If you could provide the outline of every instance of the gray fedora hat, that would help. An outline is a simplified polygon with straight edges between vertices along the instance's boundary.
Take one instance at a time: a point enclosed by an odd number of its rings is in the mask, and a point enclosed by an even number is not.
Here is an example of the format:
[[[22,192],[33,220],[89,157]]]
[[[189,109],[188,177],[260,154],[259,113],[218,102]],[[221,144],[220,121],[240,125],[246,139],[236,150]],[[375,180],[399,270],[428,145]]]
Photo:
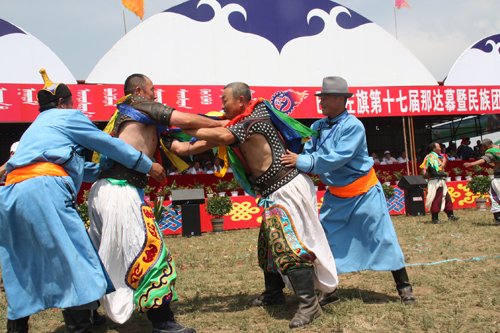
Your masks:
[[[323,79],[322,89],[320,93],[315,94],[315,96],[326,95],[324,94],[339,95],[344,96],[348,98],[352,97],[354,94],[349,92],[348,89],[347,81],[341,77],[335,76],[330,76]]]

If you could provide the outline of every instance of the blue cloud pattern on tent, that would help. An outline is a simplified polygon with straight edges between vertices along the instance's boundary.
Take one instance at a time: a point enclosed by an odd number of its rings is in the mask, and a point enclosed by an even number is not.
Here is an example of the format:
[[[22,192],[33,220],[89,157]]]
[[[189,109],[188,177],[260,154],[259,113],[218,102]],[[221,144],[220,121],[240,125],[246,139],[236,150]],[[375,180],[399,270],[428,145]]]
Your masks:
[[[16,33],[26,34],[22,31],[22,30],[15,26],[4,20],[0,19],[0,37],[11,34]]]
[[[337,3],[327,0],[216,0],[222,8],[231,4],[237,4],[244,8],[244,12],[232,11],[227,18],[233,28],[241,32],[258,35],[270,41],[281,52],[282,48],[290,41],[297,38],[317,35],[323,31],[325,24],[322,18],[313,15],[308,21],[308,16],[312,10],[319,9],[329,13],[331,9],[341,5]],[[191,0],[164,11],[180,14],[200,22],[207,22],[214,18],[215,12],[208,1]],[[336,19],[339,26],[345,29],[353,29],[367,23],[372,23],[368,19],[347,8],[347,12],[340,13]]]
[[[493,35],[483,39],[471,47],[471,49],[478,49],[486,53],[490,53],[494,51],[496,45],[500,43],[500,34],[496,34],[498,35]],[[500,48],[497,47],[497,50],[500,54]]]

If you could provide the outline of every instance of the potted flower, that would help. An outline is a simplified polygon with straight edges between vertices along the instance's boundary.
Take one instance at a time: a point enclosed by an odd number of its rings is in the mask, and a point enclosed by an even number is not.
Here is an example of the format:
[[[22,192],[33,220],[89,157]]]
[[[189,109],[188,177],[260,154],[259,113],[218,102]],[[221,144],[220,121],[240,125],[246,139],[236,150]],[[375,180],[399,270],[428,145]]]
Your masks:
[[[228,182],[222,180],[220,178],[218,183],[214,183],[213,185],[218,192],[219,192],[218,195],[220,196],[224,196],[226,191]]]
[[[196,178],[194,181],[194,184],[190,184],[189,187],[189,188],[196,189],[200,188],[204,188],[204,184],[201,184],[196,181]]]
[[[143,201],[149,201],[150,199],[150,194],[155,188],[156,187],[151,187],[148,185],[144,188],[144,192],[145,194],[143,199],[145,200]]]
[[[77,206],[77,211],[79,215],[84,223],[86,229],[89,229],[90,223],[90,219],[88,211],[88,199],[90,194],[90,190],[84,190],[83,197],[82,195],[83,202]]]
[[[213,217],[211,220],[212,222],[213,232],[223,232],[223,226],[224,216],[230,213],[232,209],[232,201],[230,197],[226,195],[222,196],[215,196],[207,198],[205,205],[205,211]]]
[[[384,183],[383,182],[382,186],[386,200],[390,200],[393,196],[394,198],[395,190],[393,187],[389,186]]]
[[[465,179],[469,181],[471,180],[473,175],[474,175],[474,172],[472,171],[466,171],[466,175]]]
[[[480,197],[475,199],[477,208],[479,210],[486,210],[487,204],[487,199],[483,197],[489,192],[491,184],[491,179],[487,177],[481,177],[477,175],[470,180],[466,186],[471,192]]]
[[[230,182],[227,185],[228,190],[232,191],[231,192],[231,196],[238,196],[238,190],[242,188],[240,184],[236,179],[237,178],[232,178]]]
[[[444,172],[444,173],[446,176],[446,180],[444,181],[448,182],[451,182],[451,178],[449,172]]]
[[[314,185],[317,192],[319,189],[320,179],[318,175],[311,175],[311,177],[310,177],[313,182]]]
[[[401,180],[403,176],[403,172],[405,171],[401,170],[399,171],[397,170],[393,172],[393,175],[395,179],[395,183],[397,186],[400,180]]]
[[[383,182],[388,186],[390,186],[392,178],[392,176],[389,172],[385,171],[382,174]]]
[[[206,195],[207,199],[209,197],[213,197],[215,193],[212,188],[213,187],[208,186],[206,187],[205,188]]]
[[[478,175],[476,176],[482,177],[483,175],[481,174],[482,172],[485,168],[480,166],[481,165],[474,165],[473,168],[474,172]]]
[[[162,190],[157,193],[158,196],[164,196],[162,197],[168,196],[170,202],[172,199],[171,194],[172,196],[172,191],[175,190],[180,189],[176,182],[176,180],[174,180],[170,186],[167,185],[163,186]]]
[[[454,171],[455,176],[455,180],[457,181],[461,181],[462,176],[460,175],[465,171],[459,167],[454,167],[456,168],[452,168],[453,173]]]
[[[495,170],[492,168],[487,168],[486,170],[488,174],[488,176],[491,180],[492,179],[494,178],[494,174]]]

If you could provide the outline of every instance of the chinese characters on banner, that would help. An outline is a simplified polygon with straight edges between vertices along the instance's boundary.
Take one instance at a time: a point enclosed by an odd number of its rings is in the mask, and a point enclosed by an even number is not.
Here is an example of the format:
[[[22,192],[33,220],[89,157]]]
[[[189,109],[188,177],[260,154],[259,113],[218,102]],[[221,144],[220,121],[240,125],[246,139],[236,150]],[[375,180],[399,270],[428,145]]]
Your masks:
[[[352,87],[348,89],[355,95],[348,100],[348,112],[358,117],[418,116],[433,115],[466,115],[500,113],[500,86],[425,86],[421,87]],[[276,109],[295,118],[323,118],[319,105],[319,99],[313,95],[320,91],[320,87],[257,87],[252,87],[254,97],[261,97],[270,101]],[[180,111],[197,114],[220,110],[220,98],[223,86],[156,86],[157,101],[173,107]],[[115,104],[119,98],[123,97],[123,85],[101,85],[81,84],[69,86],[73,94],[76,108],[81,110],[93,121],[107,121],[115,110]],[[36,93],[44,85],[16,84],[0,84],[0,122],[32,122],[39,113]]]

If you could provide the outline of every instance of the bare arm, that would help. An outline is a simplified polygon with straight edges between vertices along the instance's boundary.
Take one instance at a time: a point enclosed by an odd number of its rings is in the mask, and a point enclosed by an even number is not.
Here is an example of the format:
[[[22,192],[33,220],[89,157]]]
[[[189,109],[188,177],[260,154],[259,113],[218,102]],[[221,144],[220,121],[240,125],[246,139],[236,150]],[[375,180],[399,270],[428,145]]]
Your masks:
[[[213,144],[206,141],[197,141],[192,144],[189,142],[181,142],[177,140],[173,140],[170,149],[171,152],[179,156],[185,156],[197,154],[201,153],[217,146],[216,144]]]
[[[207,117],[186,113],[178,111],[173,111],[170,120],[170,126],[174,126],[179,127],[182,129],[189,129],[206,128],[221,127],[225,125],[228,121],[217,120]]]
[[[473,162],[466,162],[463,164],[465,168],[469,168],[469,167],[482,164],[486,163],[486,161],[482,158],[478,160]]]
[[[231,144],[237,141],[236,137],[232,133],[232,132],[227,129],[223,127],[219,127],[215,128],[204,128],[196,129],[182,130],[187,134],[197,138],[209,142],[218,146],[226,146]]]
[[[7,162],[5,163],[1,166],[0,167],[0,178],[4,176],[6,172],[6,166]]]

